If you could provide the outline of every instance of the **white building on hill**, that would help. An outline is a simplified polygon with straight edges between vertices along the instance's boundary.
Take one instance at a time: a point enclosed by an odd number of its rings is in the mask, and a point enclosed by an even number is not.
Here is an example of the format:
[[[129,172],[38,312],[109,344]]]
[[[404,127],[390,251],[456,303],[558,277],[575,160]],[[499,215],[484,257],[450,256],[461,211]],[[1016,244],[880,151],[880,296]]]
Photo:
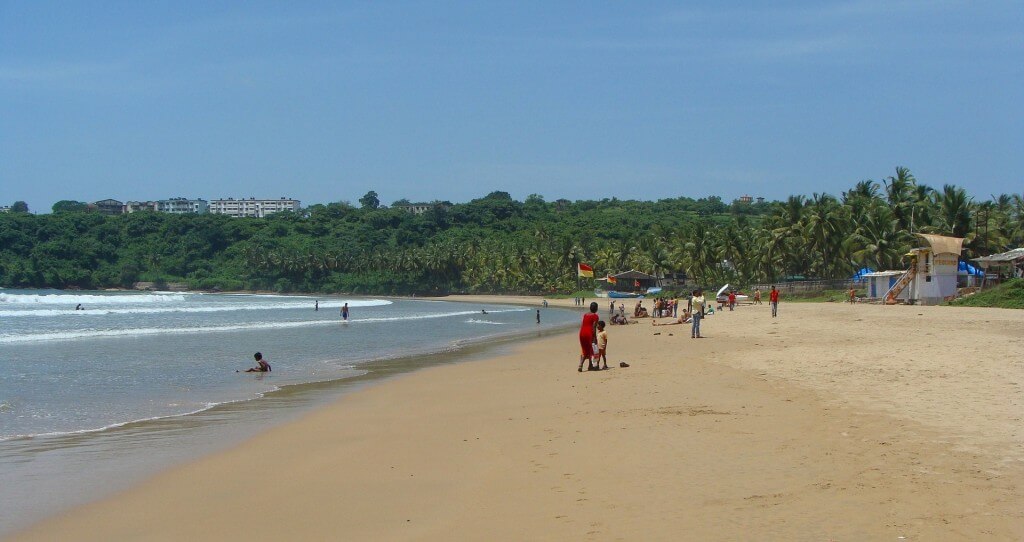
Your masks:
[[[174,214],[202,214],[209,212],[209,206],[207,201],[202,199],[189,199],[180,197],[157,201],[157,211]]]
[[[158,202],[152,201],[127,201],[124,207],[125,211],[124,212],[129,214],[139,212],[155,212],[158,206]]]
[[[222,214],[235,217],[254,217],[261,218],[279,212],[285,211],[300,212],[300,201],[283,197],[279,199],[257,199],[253,198],[243,199],[237,199],[231,198],[210,200],[209,205],[209,212],[215,214]]]

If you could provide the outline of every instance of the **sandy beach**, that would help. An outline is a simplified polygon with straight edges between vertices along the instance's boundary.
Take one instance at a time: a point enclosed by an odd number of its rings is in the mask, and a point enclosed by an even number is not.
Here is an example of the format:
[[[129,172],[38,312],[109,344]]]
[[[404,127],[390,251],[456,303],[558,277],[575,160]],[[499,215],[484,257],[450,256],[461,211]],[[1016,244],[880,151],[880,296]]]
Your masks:
[[[688,326],[652,326],[647,319],[636,325],[609,327],[609,371],[578,373],[576,332],[516,344],[484,360],[430,368],[363,389],[287,425],[276,427],[230,450],[163,473],[130,490],[51,519],[13,537],[17,540],[1021,540],[1024,535],[1024,311],[966,308],[784,303],[773,320],[766,305],[741,307],[709,317],[702,326],[707,339],[691,339]],[[539,299],[476,297],[463,301],[516,302],[539,307]],[[598,314],[607,319],[607,299]]]

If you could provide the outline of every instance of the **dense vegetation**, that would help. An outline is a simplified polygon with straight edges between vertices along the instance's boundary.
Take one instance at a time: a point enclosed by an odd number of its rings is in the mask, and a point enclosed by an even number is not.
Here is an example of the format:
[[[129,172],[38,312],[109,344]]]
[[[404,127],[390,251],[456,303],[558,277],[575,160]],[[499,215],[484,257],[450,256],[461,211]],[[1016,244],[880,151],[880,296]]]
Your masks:
[[[1017,309],[1024,309],[1024,279],[1011,279],[995,287],[955,300],[950,304],[964,306],[1012,308]]]
[[[359,208],[343,202],[310,206],[302,214],[283,213],[264,219],[237,219],[216,215],[175,215],[152,213],[106,216],[66,203],[47,216],[16,212],[0,214],[0,287],[94,288],[131,285],[137,281],[184,282],[195,288],[374,293],[510,292],[566,292],[576,288],[576,262],[592,263],[597,275],[633,268],[653,274],[684,273],[699,284],[746,284],[799,276],[811,278],[843,278],[862,266],[887,269],[904,267],[903,256],[916,243],[911,232],[933,232],[966,237],[966,257],[1001,251],[1024,242],[1024,196],[1015,194],[976,203],[962,188],[946,185],[939,191],[917,182],[907,169],[897,168],[895,175],[880,182],[862,181],[840,195],[792,196],[782,202],[726,204],[716,197],[697,199],[683,197],[652,202],[616,200],[547,202],[536,194],[519,203],[502,191],[462,204],[436,204],[427,212],[416,216],[398,207],[383,208],[372,192],[361,198]]]

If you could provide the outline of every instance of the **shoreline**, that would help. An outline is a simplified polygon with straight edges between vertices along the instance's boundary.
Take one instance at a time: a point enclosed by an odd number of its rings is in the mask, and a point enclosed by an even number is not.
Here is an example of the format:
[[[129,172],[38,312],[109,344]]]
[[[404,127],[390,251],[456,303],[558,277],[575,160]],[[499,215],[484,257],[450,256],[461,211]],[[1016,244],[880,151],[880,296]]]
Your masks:
[[[561,324],[550,324],[542,329],[526,329],[518,333],[493,335],[454,343],[442,350],[372,359],[358,366],[359,374],[318,381],[279,384],[277,388],[254,397],[218,403],[196,411],[129,421],[95,429],[13,437],[0,441],[6,461],[21,464],[0,476],[0,487],[8,483],[7,490],[0,493],[5,510],[0,515],[0,540],[34,522],[120,491],[165,470],[222,450],[267,430],[267,420],[274,424],[290,422],[300,414],[322,406],[354,390],[431,366],[481,358],[486,350],[501,349],[523,337],[545,336],[565,331]],[[111,474],[117,481],[107,485],[95,474],[86,474],[85,470]],[[160,450],[152,455],[139,443],[159,444]],[[31,486],[24,482],[35,478]],[[94,459],[80,459],[79,454]],[[22,455],[29,461],[18,461]]]
[[[170,470],[120,494],[45,521],[13,539],[200,538],[313,538],[396,539],[507,538],[676,539],[681,532],[702,539],[799,538],[1015,539],[1024,534],[1023,507],[1024,439],[1020,434],[1019,386],[1024,369],[1005,359],[1021,359],[1024,341],[1014,337],[1024,318],[987,309],[851,306],[782,304],[779,320],[765,319],[766,307],[745,307],[707,319],[708,340],[689,340],[687,326],[611,326],[610,365],[627,360],[632,367],[582,375],[573,371],[577,346],[571,332],[525,342],[510,353],[488,353],[485,360],[437,366],[370,386],[229,449]],[[958,328],[997,349],[998,360],[957,371],[970,349],[944,330]],[[950,393],[978,402],[969,413]],[[246,512],[268,505],[266,517]],[[884,344],[902,336],[906,346]]]

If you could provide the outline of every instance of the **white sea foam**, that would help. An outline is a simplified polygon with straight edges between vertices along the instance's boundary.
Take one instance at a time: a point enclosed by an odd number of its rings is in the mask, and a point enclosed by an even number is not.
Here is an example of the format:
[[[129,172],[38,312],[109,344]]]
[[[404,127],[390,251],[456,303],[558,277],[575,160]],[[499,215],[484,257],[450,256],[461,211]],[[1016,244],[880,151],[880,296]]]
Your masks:
[[[137,304],[167,303],[184,302],[187,294],[171,293],[125,294],[105,295],[81,294],[22,294],[0,293],[0,304],[61,305],[73,307],[79,304],[88,305]]]
[[[67,309],[37,308],[20,305],[16,310],[0,310],[0,317],[28,317],[77,316],[95,316],[129,314],[204,313],[293,309],[310,310],[309,302],[304,301],[303,303],[285,302],[244,304],[233,304],[197,306],[184,305],[179,306],[133,307],[128,308],[116,307],[89,308],[94,305],[103,305],[95,303],[86,304],[82,303],[85,310],[74,310],[69,304]],[[393,301],[378,299],[348,301],[350,308],[369,307],[390,305]],[[345,301],[332,301],[319,303],[320,309],[340,309]]]
[[[56,332],[0,335],[0,344],[6,344],[100,338],[118,338],[173,334],[186,334],[297,328],[340,325],[337,319],[329,320],[312,320],[285,322],[258,322],[229,325],[209,326],[165,327],[111,329],[91,329],[69,330]],[[350,324],[363,324],[379,322],[393,322],[455,317],[480,314],[476,311],[459,311],[455,312],[418,314],[389,317],[380,317],[349,320]],[[512,312],[521,312],[528,309],[510,309],[506,310],[495,310],[491,313]]]
[[[146,417],[108,424],[100,427],[76,430],[58,431],[24,434],[0,435],[0,442],[30,438],[55,437],[90,434],[124,427],[131,424],[148,422],[197,414],[211,409],[219,405],[235,403],[263,397],[264,393],[255,393],[252,398],[230,400],[219,402],[207,402],[201,408],[175,413]],[[275,387],[270,391],[275,391],[280,388]]]
[[[465,321],[467,323],[475,324],[498,325],[506,325],[502,322],[497,322],[486,320],[474,319],[470,319]]]

